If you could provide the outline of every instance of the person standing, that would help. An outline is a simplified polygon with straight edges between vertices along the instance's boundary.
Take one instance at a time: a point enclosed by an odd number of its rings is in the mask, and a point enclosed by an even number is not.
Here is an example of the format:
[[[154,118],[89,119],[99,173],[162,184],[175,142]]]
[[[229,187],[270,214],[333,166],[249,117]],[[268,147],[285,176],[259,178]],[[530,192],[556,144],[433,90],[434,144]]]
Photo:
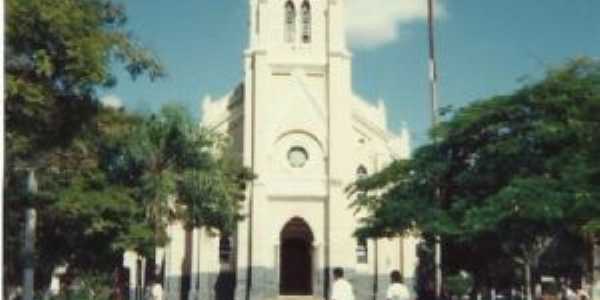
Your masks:
[[[163,291],[162,286],[158,281],[154,281],[154,282],[147,286],[146,297],[144,297],[148,300],[163,300]]]
[[[391,283],[387,290],[386,296],[386,300],[410,300],[410,293],[407,287],[403,284],[403,280],[402,276],[400,272],[396,270],[393,270],[390,275]]]
[[[574,290],[573,290],[571,281],[569,280],[568,280],[562,284],[562,288],[561,299],[566,300],[577,300],[577,295]]]
[[[334,282],[332,287],[331,300],[354,300],[354,293],[351,285],[344,277],[344,272],[342,268],[337,267],[333,269]]]
[[[587,284],[583,283],[580,289],[577,290],[577,292],[578,300],[589,300],[590,298],[590,297],[587,291],[589,290],[589,286]]]

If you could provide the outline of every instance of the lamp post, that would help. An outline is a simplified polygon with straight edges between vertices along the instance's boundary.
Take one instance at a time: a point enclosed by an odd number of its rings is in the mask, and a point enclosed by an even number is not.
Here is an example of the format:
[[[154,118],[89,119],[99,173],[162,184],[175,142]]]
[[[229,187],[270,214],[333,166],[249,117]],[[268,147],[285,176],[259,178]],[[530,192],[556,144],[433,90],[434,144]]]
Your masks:
[[[596,300],[600,300],[600,246],[598,246],[599,238],[596,234],[591,234],[590,238],[592,246],[592,284],[590,290],[591,299]]]
[[[427,0],[428,8],[428,31],[429,57],[428,61],[429,65],[430,92],[431,116],[432,128],[438,125],[439,119],[438,120],[437,78],[437,67],[435,57],[434,30],[434,4],[433,0]],[[442,252],[441,245],[441,239],[439,235],[435,235],[434,261],[435,267],[435,291],[436,299],[441,299],[442,289],[442,283],[441,252]],[[439,188],[436,188],[435,194],[436,200],[440,201],[440,193]],[[434,143],[437,143],[437,138],[434,137]]]
[[[25,215],[23,252],[24,256],[23,288],[23,300],[33,300],[34,292],[34,249],[35,239],[36,217],[36,210],[30,202],[29,206],[26,210]],[[27,196],[30,200],[38,191],[38,184],[36,179],[34,170],[30,169],[28,174],[27,183]]]

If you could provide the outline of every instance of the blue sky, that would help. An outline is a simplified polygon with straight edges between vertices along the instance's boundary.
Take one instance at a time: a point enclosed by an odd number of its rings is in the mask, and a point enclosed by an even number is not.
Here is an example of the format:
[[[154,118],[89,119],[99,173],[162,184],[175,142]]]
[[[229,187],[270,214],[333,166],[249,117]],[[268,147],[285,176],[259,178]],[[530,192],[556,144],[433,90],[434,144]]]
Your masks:
[[[441,13],[436,24],[437,50],[439,74],[440,105],[459,107],[469,102],[495,95],[509,93],[523,84],[523,78],[530,81],[540,77],[547,68],[566,62],[570,58],[583,55],[600,57],[600,0],[500,0],[492,1],[470,0],[438,0]],[[102,92],[107,102],[122,102],[128,110],[146,112],[155,111],[164,103],[178,102],[188,108],[196,117],[200,117],[200,102],[205,95],[220,96],[226,93],[242,79],[241,55],[247,44],[247,0],[189,0],[167,1],[127,0],[126,4],[129,20],[128,26],[140,42],[155,52],[167,69],[168,76],[154,83],[140,78],[133,83],[121,68],[115,67],[119,79],[117,87]],[[345,0],[348,5],[348,35],[353,55],[353,83],[355,92],[370,100],[384,99],[388,108],[389,126],[394,130],[400,129],[403,120],[407,123],[415,145],[425,143],[430,122],[427,70],[426,0]]]

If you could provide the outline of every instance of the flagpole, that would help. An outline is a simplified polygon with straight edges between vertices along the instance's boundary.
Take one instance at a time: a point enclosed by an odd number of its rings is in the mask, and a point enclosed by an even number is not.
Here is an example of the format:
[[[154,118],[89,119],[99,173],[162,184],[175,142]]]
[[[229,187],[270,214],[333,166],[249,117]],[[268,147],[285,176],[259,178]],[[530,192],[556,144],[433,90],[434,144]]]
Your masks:
[[[429,52],[429,74],[431,93],[431,120],[433,126],[437,126],[438,122],[438,116],[437,112],[438,108],[437,97],[437,67],[435,57],[434,30],[434,5],[433,0],[428,0],[428,30]]]
[[[327,157],[326,161],[327,165],[326,196],[324,219],[325,225],[324,262],[325,260],[324,273],[324,285],[323,289],[324,299],[327,300],[331,299],[330,291],[331,287],[331,232],[331,176],[331,120],[331,68],[330,55],[331,47],[330,43],[331,15],[331,0],[326,1],[325,21],[326,25],[325,32],[325,60],[326,100],[327,122],[326,126],[327,130],[327,154],[326,152]]]
[[[428,0],[428,31],[429,53],[428,66],[429,64],[430,94],[431,116],[432,128],[436,127],[439,121],[438,116],[437,89],[437,69],[435,57],[434,30],[434,4],[433,0]],[[435,295],[437,300],[441,299],[442,293],[442,271],[441,267],[442,259],[441,239],[439,235],[435,235],[435,240],[434,256],[435,263]],[[439,202],[439,189],[436,187],[435,196]],[[437,138],[434,137],[434,143],[437,143]]]

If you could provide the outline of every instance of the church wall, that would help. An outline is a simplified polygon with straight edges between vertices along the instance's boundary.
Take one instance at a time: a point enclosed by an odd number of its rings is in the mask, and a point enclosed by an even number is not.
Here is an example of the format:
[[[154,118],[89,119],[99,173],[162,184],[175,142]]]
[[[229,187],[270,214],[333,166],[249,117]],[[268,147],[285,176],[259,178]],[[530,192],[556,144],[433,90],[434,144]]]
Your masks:
[[[310,199],[316,195],[323,196],[322,180],[317,180],[324,177],[322,146],[323,136],[322,119],[319,123],[319,110],[323,109],[323,98],[319,91],[323,91],[323,81],[318,79],[306,80],[305,70],[292,68],[285,70],[274,68],[266,60],[259,60],[256,66],[257,77],[264,79],[256,81],[255,88],[256,106],[262,109],[256,111],[256,139],[255,144],[256,150],[255,163],[255,171],[259,178],[254,184],[253,277],[252,299],[266,299],[275,298],[279,293],[279,232],[287,221],[295,216],[301,217],[309,223],[316,238],[321,241],[322,227],[319,223],[323,218],[322,200]],[[305,171],[312,170],[307,173],[298,174],[282,166],[287,164],[286,157],[287,147],[295,143],[300,143],[310,151],[312,157]],[[292,203],[284,200],[286,195],[296,195]],[[304,195],[293,190],[299,186],[304,188]],[[312,116],[316,122],[305,122]],[[279,195],[280,198],[272,198],[271,195]],[[306,95],[307,91],[311,91],[312,95]]]
[[[348,279],[353,285],[355,292],[355,298],[358,300],[372,300],[375,284],[374,278],[375,271],[374,264],[376,257],[374,249],[375,249],[375,245],[374,240],[367,240],[367,263],[359,263],[356,254],[354,256],[354,264],[350,270],[354,272],[347,275]],[[356,250],[356,241],[351,247]]]
[[[334,0],[330,1],[331,5],[330,10],[330,31],[331,33],[329,37],[330,47],[333,50],[345,53],[349,53],[347,49],[346,43],[345,26],[345,11],[344,4],[345,0]],[[318,1],[325,3],[328,1]],[[325,27],[325,24],[321,25]]]
[[[187,295],[189,299],[216,299],[216,283],[219,275],[218,248],[218,244],[219,240],[216,232],[209,233],[207,230],[197,228],[190,232],[186,240],[186,231],[180,222],[176,222],[168,226],[168,232],[170,240],[164,250],[165,263],[163,284],[165,294],[168,299],[182,299]],[[187,288],[182,284],[187,280]]]
[[[264,138],[265,145],[273,145],[277,139],[291,130],[309,132],[322,144],[324,140],[325,129],[323,125],[325,118],[324,87],[324,82],[323,78],[310,77],[308,71],[300,68],[279,68],[270,66],[266,68],[263,81],[268,85],[262,90],[258,91],[259,102],[264,103],[261,108],[266,119],[261,120],[262,129],[266,131]],[[265,153],[272,153],[270,149]]]
[[[247,274],[248,264],[252,265],[251,299],[274,299],[279,293],[279,235],[285,223],[296,216],[305,220],[313,232],[316,264],[313,289],[316,295],[323,295],[326,232],[329,231],[329,267],[342,266],[357,290],[357,299],[373,299],[374,287],[378,288],[380,300],[389,280],[390,269],[408,270],[410,251],[403,250],[398,239],[377,241],[377,252],[374,240],[368,242],[369,263],[358,264],[356,254],[357,241],[352,235],[362,214],[355,215],[345,189],[356,177],[356,168],[363,163],[371,175],[390,161],[389,134],[385,126],[385,109],[366,104],[357,109],[351,86],[351,65],[343,34],[343,1],[331,1],[330,72],[329,79],[326,70],[324,1],[311,1],[313,11],[312,44],[283,43],[283,1],[265,0],[251,0],[250,46],[245,55],[243,118],[235,119],[242,123],[229,125],[229,134],[234,137],[234,149],[240,149],[245,166],[253,166],[257,177],[247,196],[242,213],[252,214],[252,225],[247,221],[240,222],[236,234],[236,299],[246,299]],[[310,157],[306,165],[299,169],[289,169],[286,152],[292,145],[300,145],[309,151]],[[330,207],[326,209],[328,161],[331,165]],[[367,124],[361,124],[355,117],[365,112]],[[358,144],[359,137],[367,137],[364,144]],[[326,101],[328,92],[331,100],[329,109]],[[293,0],[298,9],[302,1]],[[330,144],[326,124],[330,125]]]
[[[356,289],[357,299],[373,299],[375,291],[377,299],[385,299],[385,292],[390,282],[389,275],[392,270],[398,270],[407,278],[407,283],[411,284],[416,266],[416,256],[414,250],[417,242],[411,243],[405,238],[395,238],[389,239],[369,240],[369,264],[357,264],[357,273],[353,282]],[[360,115],[355,115],[353,119],[352,138],[354,146],[355,167],[362,165],[367,168],[368,174],[372,174],[381,170],[393,160],[386,136],[375,130],[378,120],[366,119],[357,120]],[[397,158],[407,157],[409,153],[398,153]],[[367,214],[360,212],[356,215],[357,219]]]
[[[196,282],[199,299],[217,299],[216,294],[216,284],[220,271],[218,258],[219,252],[219,237],[217,232],[209,232],[206,230],[202,229],[197,232],[194,242],[198,243],[197,254],[199,261],[197,282]]]
[[[170,239],[169,243],[165,248],[165,269],[163,286],[166,294],[169,299],[179,299],[181,290],[182,266],[185,254],[185,232],[180,222],[176,222],[168,226],[167,231]]]
[[[313,195],[313,199],[308,202],[315,201],[314,195],[325,197],[325,157],[318,159],[321,163],[312,168],[308,166],[298,174],[288,172],[280,166],[286,165],[285,156],[281,157],[282,151],[289,147],[289,143],[282,146],[278,144],[289,136],[300,135],[312,141],[305,145],[313,155],[323,150],[324,145],[316,136],[323,136],[323,128],[319,128],[317,117],[315,122],[294,123],[293,119],[281,117],[280,121],[263,124],[269,131],[277,133],[259,135],[262,139],[270,142],[271,146],[262,148],[270,151],[264,156],[263,173],[258,173],[260,178],[256,183],[255,203],[254,268],[253,295],[257,300],[275,297],[278,293],[277,231],[281,229],[286,220],[294,216],[300,216],[306,219],[316,219],[298,211],[320,212],[323,208],[306,206],[300,195]],[[352,145],[351,163],[345,162],[346,167],[353,171],[345,175],[336,185],[338,198],[331,200],[341,206],[335,207],[336,212],[332,219],[337,229],[336,243],[342,246],[336,247],[332,246],[332,255],[338,263],[332,261],[331,266],[342,265],[357,289],[357,299],[372,299],[374,284],[374,258],[370,258],[368,264],[356,264],[356,241],[352,236],[360,214],[355,216],[347,206],[350,202],[343,190],[355,177],[356,167],[361,164],[365,165],[371,174],[390,161],[386,155],[389,151],[384,140],[364,126],[355,125],[345,142]],[[391,255],[400,256],[398,248],[380,246],[378,253],[378,292],[384,290],[388,281],[389,268],[385,268],[383,257]],[[266,114],[271,120],[292,103],[282,96],[281,105],[272,107]],[[326,229],[322,223],[312,229],[322,235]],[[391,262],[386,262],[400,269],[399,259]],[[318,283],[322,283],[322,279],[317,277],[324,271],[320,269],[315,276]],[[324,253],[317,254],[321,269]],[[242,235],[238,241],[244,249],[246,244]],[[315,285],[316,292],[322,295],[322,286]],[[240,134],[244,129],[242,125],[234,128]],[[369,255],[375,256],[371,240]],[[322,252],[324,248],[321,243],[314,245]],[[206,275],[209,281],[214,279],[216,274]],[[366,138],[365,144],[358,143],[359,138]],[[244,289],[238,280],[237,291]],[[282,204],[282,209],[276,209],[275,203]],[[238,273],[244,273],[246,268],[238,268]],[[279,216],[280,220],[274,223],[273,216]],[[266,233],[258,233],[264,229]],[[243,257],[239,263],[243,264]],[[245,226],[243,221],[240,227]]]
[[[232,124],[229,130],[229,134],[231,145],[231,151],[233,151],[236,157],[241,160],[243,156],[243,139],[242,137],[244,129],[243,124],[244,120],[242,115],[236,122],[237,123]]]
[[[387,239],[385,238],[377,240],[378,244],[377,276],[378,282],[377,299],[385,299],[385,293],[390,282],[389,275],[391,271],[400,269],[400,239],[396,238],[392,239]]]
[[[405,281],[409,286],[414,287],[416,283],[416,272],[418,264],[418,258],[417,253],[418,245],[422,240],[418,236],[414,235],[407,235],[403,237],[401,273],[404,275]],[[415,293],[414,289],[411,292]]]
[[[335,267],[339,266],[344,268],[350,281],[356,276],[356,240],[352,235],[356,227],[356,218],[353,214],[353,209],[349,209],[350,202],[344,189],[355,179],[356,161],[355,153],[349,150],[354,148],[352,129],[351,126],[352,122],[351,115],[352,108],[351,97],[351,72],[349,58],[336,54],[330,56],[329,62],[331,74],[329,78],[330,92],[330,115],[329,119],[330,131],[330,155],[330,177],[331,175],[329,220],[330,240],[330,266]],[[336,10],[332,10],[330,14],[332,23],[335,24]],[[332,34],[329,41],[336,40],[336,35]],[[369,282],[364,280],[357,280],[355,284]],[[336,49],[333,42],[331,51]]]
[[[292,199],[288,198],[271,198],[269,226],[259,225],[265,230],[254,236],[260,243],[260,251],[255,254],[253,273],[253,299],[275,299],[279,291],[279,267],[280,231],[292,217],[299,217],[306,221],[313,232],[315,239],[313,243],[315,264],[313,289],[316,295],[323,295],[322,277],[323,267],[323,211],[324,199],[319,198]],[[368,263],[362,264],[357,262],[355,253],[342,258],[344,262],[331,267],[342,266],[348,279],[354,286],[356,293],[356,299],[372,299],[375,286],[374,278],[377,278],[377,299],[384,299],[384,293],[389,283],[389,273],[393,270],[399,269],[407,278],[410,284],[416,263],[413,257],[417,239],[413,238],[402,246],[399,239],[379,239],[375,250],[375,240],[369,240]],[[204,230],[195,229],[193,233],[193,252],[190,299],[233,299],[232,281],[228,281],[227,276],[235,276],[235,274],[223,272],[218,260],[218,250],[219,236]],[[172,240],[166,251],[167,268],[166,272],[165,291],[170,299],[179,299],[184,291],[180,289],[183,274],[176,268],[184,262],[182,251],[184,247],[183,228],[176,225],[169,228]],[[333,253],[337,258],[345,253],[333,248]],[[355,243],[344,246],[355,251]],[[374,277],[376,267],[378,276]]]

